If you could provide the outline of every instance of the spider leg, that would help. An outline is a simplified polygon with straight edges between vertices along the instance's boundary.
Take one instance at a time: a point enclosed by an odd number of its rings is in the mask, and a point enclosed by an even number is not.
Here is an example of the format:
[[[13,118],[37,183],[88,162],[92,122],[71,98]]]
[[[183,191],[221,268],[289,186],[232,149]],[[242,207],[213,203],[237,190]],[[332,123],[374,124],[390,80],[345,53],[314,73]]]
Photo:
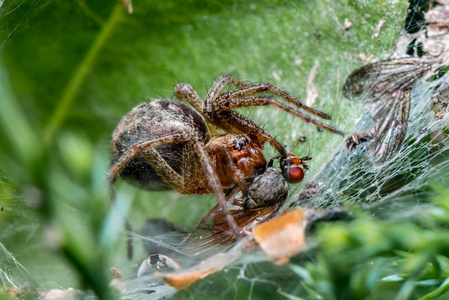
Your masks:
[[[167,182],[170,186],[181,194],[187,194],[190,192],[187,192],[188,186],[186,184],[188,180],[185,180],[186,175],[180,175],[174,170],[172,168],[158,152],[155,148],[148,148],[141,152],[145,158],[150,164],[157,173],[162,177],[165,182]]]
[[[233,92],[231,92],[228,97],[226,93],[221,95],[215,100],[215,104],[213,107],[214,110],[213,115],[220,115],[222,112],[237,108],[256,106],[266,106],[270,105],[276,107],[285,111],[300,118],[305,121],[311,123],[320,128],[337,134],[344,135],[341,131],[329,125],[316,120],[305,114],[273,98],[269,97],[246,97],[238,98],[239,94],[233,95]]]
[[[179,83],[175,88],[175,98],[180,101],[185,100],[201,115],[203,115],[203,102],[194,89],[188,84],[184,83]],[[212,124],[207,122],[208,127],[212,137],[213,136],[219,135],[222,133],[219,128]]]
[[[217,213],[217,212],[220,208],[221,207],[219,203],[213,207],[197,224],[193,230],[187,235],[181,243],[182,244],[184,244],[200,227],[203,224],[213,215]],[[237,186],[234,186],[231,190],[226,193],[225,197],[227,198],[227,202],[230,200],[233,195],[237,192],[238,188]]]
[[[199,180],[204,179],[203,182],[206,183],[203,173],[198,174],[195,170],[197,158],[192,156],[191,155],[192,148],[184,150],[184,158],[182,162],[184,165],[183,174],[177,173],[158,152],[154,147],[164,144],[171,143],[179,143],[181,142],[192,143],[192,136],[187,133],[176,133],[145,140],[138,142],[128,149],[125,153],[112,167],[109,173],[110,183],[113,184],[123,170],[140,152],[158,175],[175,190],[181,194],[191,194],[197,192],[200,188],[207,189],[207,187],[200,184],[197,186],[198,181],[192,180],[192,178],[197,178],[196,175],[200,175]]]
[[[237,238],[239,238],[240,234],[236,222],[232,216],[227,206],[227,201],[222,188],[221,184],[214,166],[211,159],[206,150],[204,142],[196,135],[194,145],[195,149],[199,156],[202,163],[203,170],[207,178],[209,185],[217,197],[220,205],[226,217],[227,222]]]
[[[213,102],[216,98],[220,97],[219,93],[227,84],[231,84],[241,89],[229,93],[230,97],[235,98],[241,98],[265,92],[269,92],[280,97],[302,109],[325,119],[331,119],[330,115],[308,106],[304,104],[293,96],[282,90],[270,83],[262,83],[253,85],[249,85],[239,80],[234,78],[227,75],[223,75],[215,82],[212,88],[206,98],[205,102],[205,106],[208,106],[209,102]]]
[[[206,101],[207,103],[208,99],[213,99],[217,97],[225,86],[229,84],[233,85],[239,88],[246,88],[250,86],[246,83],[232,77],[228,75],[221,75],[215,82],[206,97]]]
[[[260,142],[267,142],[271,144],[282,156],[286,156],[286,151],[280,142],[279,142],[273,137],[267,133],[258,125],[252,121],[248,118],[234,111],[226,111],[226,114],[213,114],[209,117],[209,121],[220,126],[224,130],[231,133],[245,133],[249,135],[256,135]]]
[[[237,185],[234,185],[231,189],[227,191],[225,196],[227,204],[230,200],[230,198],[240,190],[245,198],[249,195],[248,194],[247,184],[243,176],[240,171],[236,168],[232,168],[233,172],[233,178]],[[201,225],[205,222],[221,208],[220,202],[208,212],[198,223],[192,231],[181,243],[182,244],[186,242],[192,235],[194,233],[199,229]],[[219,148],[218,151],[222,152],[223,156],[227,161],[230,166],[234,164],[232,160],[231,156],[229,152],[226,148]]]
[[[182,177],[177,173],[170,166],[160,155],[154,148],[155,147],[163,144],[172,143],[184,142],[189,140],[189,136],[184,133],[176,133],[172,134],[144,140],[138,142],[128,149],[111,168],[108,174],[111,186],[120,175],[124,168],[141,152],[144,156],[159,175],[176,190],[181,193],[185,190],[182,183]]]
[[[203,104],[201,99],[193,88],[188,84],[184,83],[181,83],[175,86],[175,96],[177,100],[187,100],[188,103],[192,105],[192,106],[198,113],[202,114],[203,110]]]

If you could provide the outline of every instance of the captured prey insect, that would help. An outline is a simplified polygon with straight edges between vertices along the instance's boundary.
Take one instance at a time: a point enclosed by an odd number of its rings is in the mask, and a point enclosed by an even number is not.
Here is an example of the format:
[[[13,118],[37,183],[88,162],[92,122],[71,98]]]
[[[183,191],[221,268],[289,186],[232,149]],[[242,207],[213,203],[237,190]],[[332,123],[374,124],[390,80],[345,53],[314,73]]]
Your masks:
[[[344,85],[343,92],[346,98],[351,99],[357,98],[366,103],[372,103],[374,107],[372,114],[372,118],[375,122],[374,128],[369,129],[365,132],[355,134],[347,139],[347,147],[351,150],[362,142],[371,141],[370,147],[371,157],[374,163],[383,163],[394,157],[401,148],[407,131],[407,127],[410,105],[410,97],[412,85],[427,72],[431,69],[432,65],[423,58],[401,58],[399,59],[385,60],[365,65],[354,71],[347,79]]]
[[[114,131],[111,144],[112,166],[108,174],[111,185],[120,177],[146,190],[175,190],[181,194],[198,194],[215,193],[228,223],[237,236],[240,231],[227,208],[225,193],[231,190],[246,190],[248,183],[265,169],[266,161],[262,151],[265,143],[271,144],[277,151],[282,159],[287,159],[287,154],[281,143],[248,118],[234,111],[234,109],[255,106],[274,106],[318,127],[340,135],[343,133],[331,126],[314,119],[299,109],[325,119],[331,119],[330,115],[305,105],[294,97],[269,83],[250,85],[227,75],[220,77],[214,84],[203,102],[189,84],[178,84],[175,88],[175,100],[157,100],[137,106],[124,116]],[[228,84],[237,88],[233,91],[221,92]],[[289,102],[292,106],[285,104],[274,96]],[[181,100],[187,100],[191,106],[184,104]]]
[[[437,119],[441,119],[449,113],[449,89],[446,85],[446,87],[440,88],[435,93],[432,98],[433,107],[432,108],[432,112]]]
[[[235,220],[239,230],[239,235],[244,236],[256,225],[266,221],[275,216],[288,196],[289,190],[288,182],[293,183],[298,183],[303,180],[305,172],[309,169],[306,161],[313,159],[308,156],[299,158],[292,154],[288,153],[286,157],[280,158],[281,173],[273,166],[273,161],[280,156],[272,158],[263,173],[256,176],[248,185],[247,193],[234,191],[229,193],[228,198],[229,212]],[[221,208],[218,204],[206,214],[185,240],[186,241],[197,231],[201,232],[200,245],[195,245],[194,250],[207,249],[211,246],[217,244],[221,244],[225,245],[236,241],[236,234],[230,228],[225,215]]]
[[[349,76],[344,87],[344,95],[351,99],[357,97],[367,103],[374,102],[373,118],[376,124],[372,130],[348,139],[348,148],[353,148],[365,140],[372,140],[370,147],[372,160],[376,163],[381,163],[393,158],[402,146],[407,128],[408,117],[410,105],[410,95],[412,86],[419,78],[429,75],[433,70],[438,73],[436,77],[440,77],[441,68],[445,68],[449,60],[449,1],[437,0],[437,5],[430,5],[424,1],[420,3],[411,1],[409,6],[407,19],[405,23],[406,33],[400,35],[393,57],[400,57],[407,54],[418,57],[407,57],[381,61],[369,64],[358,69]]]

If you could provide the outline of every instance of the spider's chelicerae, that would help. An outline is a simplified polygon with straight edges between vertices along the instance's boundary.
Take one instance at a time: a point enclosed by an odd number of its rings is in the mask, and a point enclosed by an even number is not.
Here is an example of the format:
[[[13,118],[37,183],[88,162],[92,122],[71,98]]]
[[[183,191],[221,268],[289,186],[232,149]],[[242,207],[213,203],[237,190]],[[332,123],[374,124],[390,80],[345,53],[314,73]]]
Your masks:
[[[238,187],[245,195],[248,183],[258,174],[264,171],[267,163],[261,149],[267,141],[280,153],[281,161],[288,156],[281,143],[248,118],[232,110],[245,107],[270,105],[279,108],[320,128],[342,135],[344,134],[335,128],[312,118],[298,109],[301,109],[325,119],[331,119],[330,115],[305,105],[291,95],[268,83],[249,85],[232,77],[224,75],[216,81],[203,102],[189,84],[178,84],[175,89],[176,100],[157,100],[137,106],[124,116],[114,132],[112,139],[112,167],[109,172],[109,178],[112,185],[120,177],[148,190],[168,190],[173,189],[182,194],[196,194],[215,193],[229,224],[237,235],[239,230],[226,205],[227,199],[225,193]],[[222,89],[229,84],[235,86],[236,90],[221,93]],[[291,103],[294,107],[285,104],[272,96],[277,96]],[[191,106],[184,104],[181,100],[187,100]]]

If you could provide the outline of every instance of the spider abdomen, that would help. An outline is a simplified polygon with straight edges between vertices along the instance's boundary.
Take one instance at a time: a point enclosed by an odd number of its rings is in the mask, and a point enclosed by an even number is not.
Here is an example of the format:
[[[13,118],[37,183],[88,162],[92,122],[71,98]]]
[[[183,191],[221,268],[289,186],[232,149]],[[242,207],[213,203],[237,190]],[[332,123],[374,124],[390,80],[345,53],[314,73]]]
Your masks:
[[[141,141],[149,139],[178,133],[182,133],[193,136],[198,135],[205,143],[210,139],[206,123],[199,113],[189,106],[178,101],[166,100],[157,100],[147,103],[143,103],[135,107],[126,115],[122,119],[115,130],[113,134],[111,145],[111,156],[112,164],[115,164],[126,152],[132,146]],[[167,190],[172,189],[151,166],[140,152],[123,170],[120,175],[125,180],[147,190]],[[169,143],[155,147],[155,149],[161,156],[178,174],[182,174],[183,160],[185,155],[185,151],[189,151],[189,146],[185,143]]]

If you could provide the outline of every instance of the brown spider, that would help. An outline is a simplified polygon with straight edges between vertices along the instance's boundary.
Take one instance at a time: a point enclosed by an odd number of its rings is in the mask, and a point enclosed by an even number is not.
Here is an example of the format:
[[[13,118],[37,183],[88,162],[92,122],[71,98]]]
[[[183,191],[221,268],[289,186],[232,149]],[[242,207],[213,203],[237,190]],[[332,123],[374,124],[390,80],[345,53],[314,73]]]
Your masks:
[[[112,142],[112,166],[108,175],[112,185],[119,176],[147,190],[168,190],[173,189],[182,194],[196,194],[215,193],[228,223],[238,237],[238,228],[227,207],[225,193],[237,186],[245,195],[248,182],[265,169],[266,163],[262,150],[265,142],[270,143],[279,153],[282,159],[287,155],[281,143],[263,130],[260,126],[233,110],[244,107],[272,105],[315,125],[320,128],[342,135],[342,132],[333,127],[318,121],[298,110],[299,108],[325,119],[331,119],[330,115],[305,105],[292,96],[269,83],[249,85],[229,76],[223,75],[216,81],[203,102],[189,84],[178,84],[175,89],[176,100],[157,100],[139,105],[125,115],[113,133]],[[272,97],[261,94],[268,93],[279,96],[297,107],[293,108]],[[238,88],[234,91],[221,93],[222,89],[229,84]],[[184,98],[190,103],[191,107],[181,102]]]

